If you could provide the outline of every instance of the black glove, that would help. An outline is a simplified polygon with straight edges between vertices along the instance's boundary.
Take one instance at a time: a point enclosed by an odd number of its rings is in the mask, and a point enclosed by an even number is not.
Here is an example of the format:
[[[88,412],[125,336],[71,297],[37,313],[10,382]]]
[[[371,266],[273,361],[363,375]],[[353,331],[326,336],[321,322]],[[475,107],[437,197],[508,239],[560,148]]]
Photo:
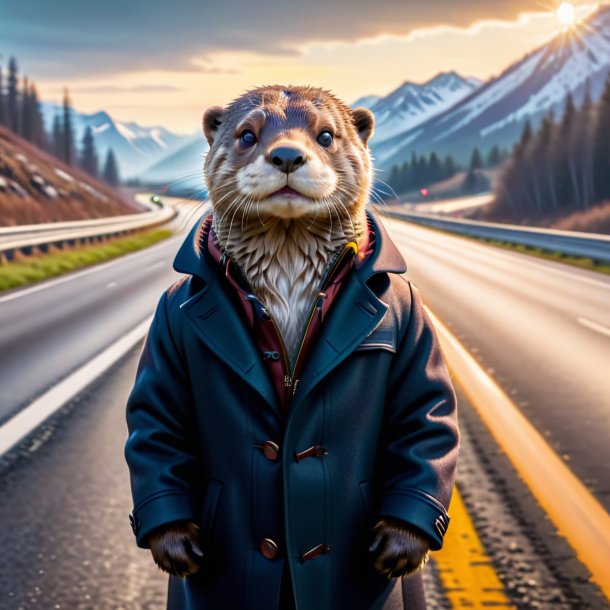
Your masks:
[[[187,521],[179,521],[170,523],[155,529],[147,537],[155,563],[164,571],[176,576],[183,577],[189,576],[198,572],[200,568],[199,563],[204,556],[199,543],[199,527],[194,523]]]
[[[388,580],[392,577],[407,576],[422,568],[429,558],[428,553],[431,542],[430,538],[406,522],[392,517],[382,517],[373,528],[374,539],[368,550],[375,554],[375,567],[380,574],[388,574]]]

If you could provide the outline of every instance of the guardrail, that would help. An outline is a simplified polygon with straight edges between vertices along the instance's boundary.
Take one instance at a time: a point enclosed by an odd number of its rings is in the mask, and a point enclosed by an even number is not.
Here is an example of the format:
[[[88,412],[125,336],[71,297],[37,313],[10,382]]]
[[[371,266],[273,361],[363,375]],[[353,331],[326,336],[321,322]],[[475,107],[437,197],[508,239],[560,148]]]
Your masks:
[[[61,247],[78,243],[86,243],[100,240],[105,237],[123,235],[140,229],[149,228],[166,223],[174,218],[178,214],[172,206],[163,206],[162,208],[149,212],[78,221],[25,225],[6,227],[0,227],[0,259],[7,260],[13,260],[16,251],[29,255],[36,249],[43,252],[47,251],[49,246]]]
[[[610,263],[610,236],[580,232],[566,231],[487,222],[453,218],[445,218],[420,212],[392,211],[378,207],[381,214],[460,234],[503,241],[516,244],[521,244],[573,256],[590,258],[601,263]]]

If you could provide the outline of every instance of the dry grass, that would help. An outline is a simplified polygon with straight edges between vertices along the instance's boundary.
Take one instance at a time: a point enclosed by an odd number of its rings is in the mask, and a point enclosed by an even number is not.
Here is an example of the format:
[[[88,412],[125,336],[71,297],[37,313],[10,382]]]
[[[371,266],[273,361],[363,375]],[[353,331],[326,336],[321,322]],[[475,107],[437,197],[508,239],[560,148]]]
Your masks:
[[[118,191],[93,178],[76,167],[68,166],[4,128],[0,126],[0,226],[6,226],[107,217],[144,211],[144,207],[123,197]]]
[[[561,219],[554,222],[551,226],[556,229],[566,230],[610,234],[610,200],[605,202],[585,211],[577,211]]]

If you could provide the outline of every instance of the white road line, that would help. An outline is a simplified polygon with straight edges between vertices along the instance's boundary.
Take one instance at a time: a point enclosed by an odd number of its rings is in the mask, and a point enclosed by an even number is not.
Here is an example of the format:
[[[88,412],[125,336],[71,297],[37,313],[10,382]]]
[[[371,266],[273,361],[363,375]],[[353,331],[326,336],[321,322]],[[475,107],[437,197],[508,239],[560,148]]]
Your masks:
[[[597,332],[605,335],[610,336],[610,329],[600,324],[585,318],[580,317],[576,319],[580,324],[593,330]]]
[[[123,356],[146,335],[152,321],[152,315],[73,373],[35,400],[0,427],[0,456],[18,443],[70,400]]]

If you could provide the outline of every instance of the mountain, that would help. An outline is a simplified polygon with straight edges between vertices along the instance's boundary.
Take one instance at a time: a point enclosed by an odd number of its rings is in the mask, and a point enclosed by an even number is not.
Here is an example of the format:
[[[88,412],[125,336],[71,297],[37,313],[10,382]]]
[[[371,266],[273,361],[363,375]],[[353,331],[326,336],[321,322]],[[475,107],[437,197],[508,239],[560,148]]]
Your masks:
[[[203,133],[198,133],[190,138],[183,146],[158,161],[142,172],[141,177],[142,182],[154,185],[165,183],[170,183],[170,191],[177,192],[196,192],[206,189],[203,174],[203,167],[205,155],[209,149],[209,145],[204,137]]]
[[[561,116],[567,95],[570,91],[578,105],[582,101],[588,83],[591,98],[595,101],[601,96],[606,79],[610,72],[610,6],[606,5],[601,7],[582,24],[559,34],[553,39],[510,66],[497,77],[487,82],[443,112],[407,130],[377,142],[370,140],[377,167],[387,169],[408,159],[414,150],[419,154],[428,154],[433,151],[441,155],[452,153],[459,161],[466,163],[475,145],[485,153],[494,146],[511,147],[518,138],[527,119],[536,127],[544,115],[552,110],[556,118]]]
[[[75,167],[68,166],[0,125],[0,225],[5,226],[96,218],[135,213],[147,209],[143,206],[126,198],[119,192]]]
[[[352,108],[363,107],[370,109],[380,100],[383,98],[378,95],[367,95],[357,99],[353,104],[351,104]]]
[[[73,116],[77,148],[80,148],[81,140],[87,126],[92,128],[101,166],[105,158],[108,148],[112,148],[117,158],[122,179],[138,176],[144,169],[183,145],[191,136],[177,135],[160,126],[148,127],[143,127],[133,122],[126,123],[114,120],[108,113],[102,111],[91,114],[85,114],[74,111]],[[47,130],[51,131],[54,117],[57,113],[61,116],[63,111],[61,105],[49,103],[42,103],[41,108]]]
[[[439,74],[430,80],[422,84],[406,81],[388,95],[379,99],[367,107],[374,113],[376,121],[374,134],[371,140],[371,147],[376,146],[413,128],[450,107],[468,95],[480,85],[480,81],[471,78],[467,79],[453,71]]]

